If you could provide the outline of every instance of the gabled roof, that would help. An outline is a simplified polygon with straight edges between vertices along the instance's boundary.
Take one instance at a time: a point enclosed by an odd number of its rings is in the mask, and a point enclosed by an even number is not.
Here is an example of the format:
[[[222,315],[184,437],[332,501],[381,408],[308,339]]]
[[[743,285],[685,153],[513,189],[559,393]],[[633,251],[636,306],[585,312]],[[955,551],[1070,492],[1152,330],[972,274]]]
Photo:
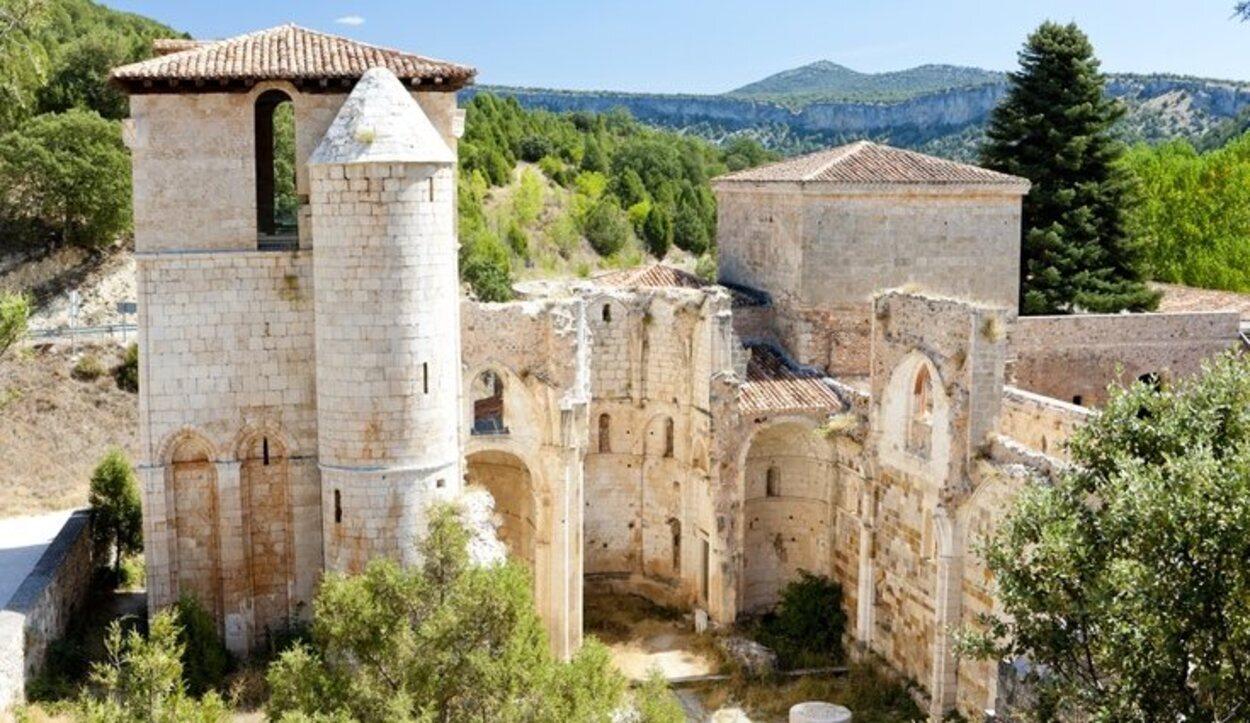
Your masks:
[[[391,71],[381,67],[368,70],[361,78],[338,112],[330,127],[308,161],[308,165],[372,163],[430,163],[455,164],[456,156],[414,99]]]
[[[311,91],[320,88],[337,91],[359,79],[371,67],[386,67],[407,85],[437,90],[453,91],[471,83],[476,72],[472,67],[372,45],[288,24],[223,40],[205,43],[158,41],[153,46],[164,55],[113,69],[111,79],[132,93],[155,92],[221,92],[265,80],[284,80],[306,85]],[[167,52],[181,45],[187,46],[175,52]]]
[[[958,162],[865,141],[854,143],[729,174],[714,179],[713,183],[800,183],[938,185],[979,185],[1018,186],[1027,191],[1029,182],[1025,179]]]

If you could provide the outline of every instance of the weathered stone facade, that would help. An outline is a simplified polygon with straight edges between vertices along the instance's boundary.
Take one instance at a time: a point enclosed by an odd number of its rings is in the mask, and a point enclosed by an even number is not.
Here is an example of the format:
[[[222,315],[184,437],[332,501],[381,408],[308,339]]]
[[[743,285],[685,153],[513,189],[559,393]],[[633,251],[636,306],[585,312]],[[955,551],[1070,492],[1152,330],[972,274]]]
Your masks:
[[[353,571],[382,554],[412,563],[428,504],[477,485],[494,497],[499,534],[511,555],[533,570],[536,601],[558,655],[569,655],[581,644],[584,589],[633,592],[663,603],[704,609],[717,624],[769,609],[801,569],[829,575],[842,584],[854,648],[878,655],[927,693],[935,719],[955,708],[972,720],[997,705],[997,665],[954,657],[951,632],[995,609],[993,581],[970,550],[1000,519],[1017,489],[1063,465],[1063,442],[1092,411],[1070,403],[1097,404],[1117,368],[1171,378],[1193,372],[1202,358],[1238,341],[1236,318],[1221,314],[1016,319],[1021,197],[1028,185],[1019,179],[871,144],[858,144],[717,181],[721,286],[667,267],[522,288],[520,302],[484,305],[457,294],[454,154],[459,123],[454,96],[415,74],[404,87],[388,70],[369,70],[344,81],[299,77],[155,87],[130,80],[140,304],[140,411],[149,593],[154,609],[192,592],[216,613],[231,649],[247,650],[290,619],[306,616],[320,576],[327,570]],[[287,239],[266,239],[257,216],[258,100],[275,89],[291,98],[296,122],[298,229]]]

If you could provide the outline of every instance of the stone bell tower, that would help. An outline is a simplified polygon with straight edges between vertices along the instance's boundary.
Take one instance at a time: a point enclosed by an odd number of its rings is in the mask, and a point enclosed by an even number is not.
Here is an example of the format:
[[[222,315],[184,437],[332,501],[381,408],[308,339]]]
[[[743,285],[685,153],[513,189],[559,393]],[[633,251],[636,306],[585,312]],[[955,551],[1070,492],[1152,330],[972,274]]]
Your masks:
[[[311,217],[316,246],[314,266],[318,457],[321,475],[325,565],[328,570],[357,571],[372,557],[383,555],[410,562],[415,559],[415,540],[424,533],[429,502],[455,494],[462,485],[459,404],[461,386],[460,321],[455,223],[455,154],[411,95],[388,69],[374,68],[364,73],[309,160]]]

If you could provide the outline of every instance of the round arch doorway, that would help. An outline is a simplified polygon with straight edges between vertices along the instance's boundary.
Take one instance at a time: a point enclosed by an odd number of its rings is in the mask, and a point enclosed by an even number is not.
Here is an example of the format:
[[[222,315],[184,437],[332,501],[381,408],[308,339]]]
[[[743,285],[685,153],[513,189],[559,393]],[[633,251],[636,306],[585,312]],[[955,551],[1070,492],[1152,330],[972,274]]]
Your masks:
[[[466,459],[467,483],[485,488],[495,500],[495,513],[499,524],[498,535],[507,548],[510,558],[523,564],[533,572],[535,568],[536,538],[536,517],[533,480],[529,468],[521,459],[511,453],[499,451],[483,451],[470,454]]]

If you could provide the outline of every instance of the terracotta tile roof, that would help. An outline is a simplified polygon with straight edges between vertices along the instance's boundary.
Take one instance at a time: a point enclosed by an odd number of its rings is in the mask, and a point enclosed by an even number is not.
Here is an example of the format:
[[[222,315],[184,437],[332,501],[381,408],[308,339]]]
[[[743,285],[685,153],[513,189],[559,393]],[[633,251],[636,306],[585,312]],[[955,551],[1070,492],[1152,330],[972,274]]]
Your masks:
[[[811,411],[832,412],[841,411],[845,406],[820,373],[793,367],[772,349],[764,346],[755,346],[748,349],[751,355],[747,370],[747,382],[741,387],[740,408],[746,414],[766,412],[799,411]]]
[[[665,264],[657,263],[644,267],[610,272],[594,278],[593,281],[601,285],[622,288],[684,288],[697,289],[706,288],[714,285],[689,272]],[[763,303],[761,299],[754,297],[743,291],[729,287],[725,287],[732,297],[732,307],[757,306]]]
[[[1228,291],[1204,289],[1177,285],[1157,283],[1151,286],[1163,293],[1157,311],[1168,313],[1180,313],[1210,311],[1237,311],[1244,320],[1250,320],[1250,294],[1246,294]]]
[[[949,184],[1010,185],[1028,189],[1028,180],[970,165],[865,141],[854,143],[718,177],[713,183],[803,182],[861,184]]]
[[[159,52],[162,46],[175,47],[175,43],[195,43],[184,49],[114,69],[110,78],[130,89],[140,91],[157,83],[214,82],[277,80],[302,81],[355,81],[371,67],[386,67],[406,83],[428,84],[439,89],[454,90],[472,82],[476,70],[468,66],[375,46],[289,24],[205,44],[188,41],[161,41],[153,47]]]
[[[155,55],[160,56],[168,55],[174,53],[197,48],[212,42],[192,39],[176,38],[159,38],[152,41],[152,48]]]

